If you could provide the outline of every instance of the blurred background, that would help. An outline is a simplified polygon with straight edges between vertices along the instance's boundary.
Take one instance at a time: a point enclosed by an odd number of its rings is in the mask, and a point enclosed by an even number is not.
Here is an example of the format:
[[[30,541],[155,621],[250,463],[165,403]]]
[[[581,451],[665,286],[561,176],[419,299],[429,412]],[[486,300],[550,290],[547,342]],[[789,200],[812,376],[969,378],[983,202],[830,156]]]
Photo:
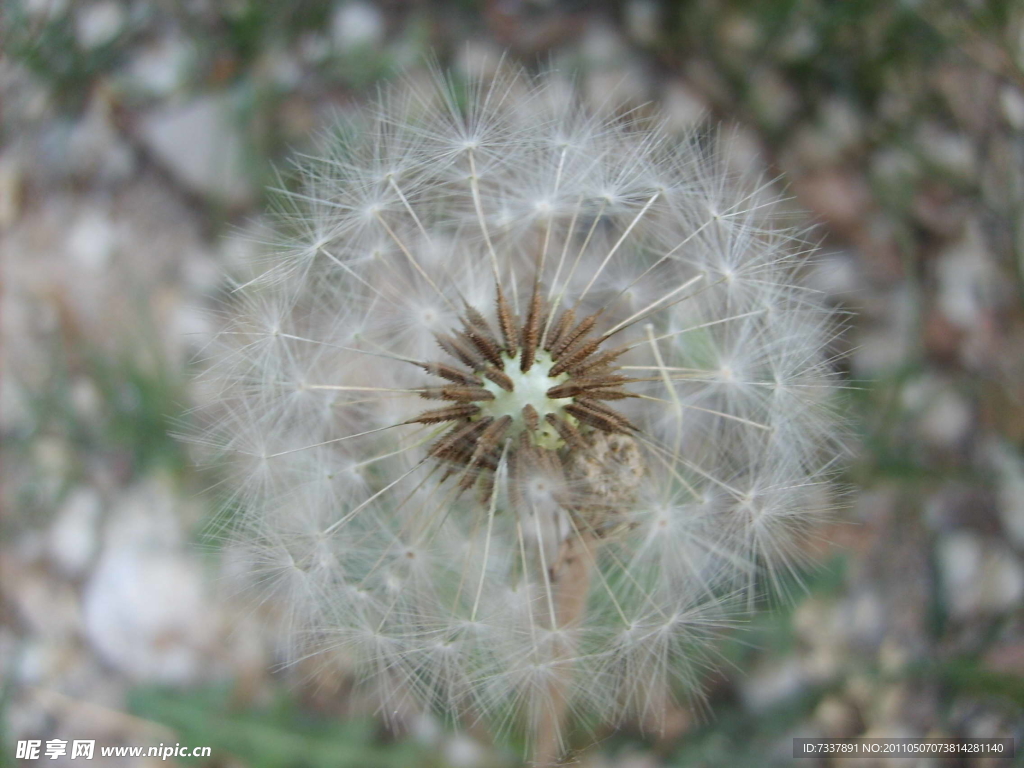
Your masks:
[[[426,714],[388,731],[355,694],[343,664],[329,680],[301,664],[284,668],[271,605],[256,609],[233,594],[230,560],[199,544],[216,471],[199,470],[172,433],[188,423],[190,361],[217,323],[209,313],[226,289],[225,276],[258,254],[265,189],[333,116],[357,108],[383,79],[416,75],[431,56],[457,75],[495,66],[503,52],[529,66],[578,71],[581,90],[595,105],[619,101],[661,109],[675,128],[721,124],[732,138],[732,163],[778,177],[799,220],[813,225],[823,248],[809,280],[836,305],[854,313],[839,366],[852,387],[844,395],[853,431],[841,508],[806,552],[811,565],[791,602],[770,606],[721,641],[721,669],[707,674],[705,709],[679,708],[662,736],[633,728],[580,736],[580,766],[754,766],[790,764],[792,736],[1013,736],[1024,754],[1024,4],[1010,0],[671,0],[581,1],[223,0],[136,1],[2,0],[0,24],[0,248],[2,271],[0,402],[0,765],[13,764],[17,739],[96,739],[98,745],[209,745],[213,758],[165,762],[205,766],[514,766],[518,758],[477,732],[451,733]],[[155,761],[117,758],[110,765],[147,765]]]

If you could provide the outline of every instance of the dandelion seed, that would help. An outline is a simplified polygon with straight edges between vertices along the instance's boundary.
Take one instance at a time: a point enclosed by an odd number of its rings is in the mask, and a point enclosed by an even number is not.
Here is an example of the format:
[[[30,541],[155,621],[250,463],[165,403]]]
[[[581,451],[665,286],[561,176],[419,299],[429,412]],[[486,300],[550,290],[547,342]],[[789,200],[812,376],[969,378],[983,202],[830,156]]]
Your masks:
[[[322,154],[301,159],[302,189],[284,195],[282,230],[296,233],[279,244],[266,272],[238,289],[239,309],[209,357],[216,418],[203,443],[220,446],[235,468],[227,534],[248,554],[256,579],[290,607],[296,653],[341,647],[355,659],[387,712],[430,706],[459,722],[525,729],[542,764],[558,759],[575,715],[616,723],[630,716],[654,724],[671,701],[698,696],[700,671],[708,662],[707,638],[728,622],[728,608],[795,568],[801,536],[817,512],[837,448],[828,345],[834,334],[831,314],[796,279],[803,240],[773,221],[769,187],[725,178],[710,142],[670,137],[655,121],[591,116],[546,80],[511,71],[462,95],[440,77],[428,91],[387,92],[363,123],[329,135]]]

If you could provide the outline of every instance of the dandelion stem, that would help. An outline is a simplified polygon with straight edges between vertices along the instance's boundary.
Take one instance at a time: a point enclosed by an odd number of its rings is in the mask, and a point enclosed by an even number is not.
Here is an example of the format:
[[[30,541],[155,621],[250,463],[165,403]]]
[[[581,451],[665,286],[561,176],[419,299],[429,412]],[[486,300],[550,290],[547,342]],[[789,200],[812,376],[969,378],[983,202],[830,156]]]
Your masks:
[[[556,766],[565,750],[564,737],[569,701],[568,690],[573,678],[573,661],[577,650],[569,632],[583,624],[595,557],[579,557],[574,551],[578,545],[590,556],[590,545],[598,542],[592,533],[569,539],[560,558],[551,568],[557,573],[557,617],[559,632],[552,635],[552,642],[558,644],[553,648],[550,663],[554,670],[554,678],[549,685],[545,707],[550,709],[537,725],[534,758],[535,766]],[[550,595],[552,589],[546,579]]]
[[[572,515],[568,515],[570,523],[576,536],[576,541],[581,542],[581,546],[587,557],[589,565],[593,568],[598,575],[609,597],[624,625],[628,625],[629,621],[627,618],[606,577],[597,566],[597,559],[591,548],[588,544],[593,541],[595,550],[600,542],[593,533],[589,532],[586,539],[579,529]]]

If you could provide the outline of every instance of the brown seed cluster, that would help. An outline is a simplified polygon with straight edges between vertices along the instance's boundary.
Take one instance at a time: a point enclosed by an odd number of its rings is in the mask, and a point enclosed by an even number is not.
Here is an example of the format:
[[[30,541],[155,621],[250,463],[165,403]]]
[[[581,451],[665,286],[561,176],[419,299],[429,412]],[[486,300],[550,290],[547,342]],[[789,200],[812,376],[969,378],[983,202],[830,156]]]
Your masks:
[[[444,385],[424,388],[420,395],[426,399],[450,401],[451,405],[426,411],[408,423],[451,425],[447,432],[429,449],[429,455],[449,465],[445,477],[458,475],[460,489],[470,488],[482,474],[494,472],[506,452],[514,486],[521,487],[517,479],[550,472],[564,478],[566,463],[574,450],[587,451],[592,433],[627,435],[636,429],[627,418],[606,403],[635,396],[621,387],[636,380],[617,374],[616,360],[629,348],[625,346],[601,350],[609,336],[594,333],[601,311],[577,320],[575,309],[549,307],[536,280],[525,319],[514,314],[500,286],[496,287],[496,316],[499,333],[495,333],[479,310],[467,306],[461,319],[462,327],[447,334],[436,334],[438,344],[456,363],[423,363],[424,370],[447,381]],[[535,371],[534,377],[545,374],[552,381],[540,402],[525,402],[516,413],[495,413],[496,399],[506,399],[536,366],[547,366],[547,371]]]

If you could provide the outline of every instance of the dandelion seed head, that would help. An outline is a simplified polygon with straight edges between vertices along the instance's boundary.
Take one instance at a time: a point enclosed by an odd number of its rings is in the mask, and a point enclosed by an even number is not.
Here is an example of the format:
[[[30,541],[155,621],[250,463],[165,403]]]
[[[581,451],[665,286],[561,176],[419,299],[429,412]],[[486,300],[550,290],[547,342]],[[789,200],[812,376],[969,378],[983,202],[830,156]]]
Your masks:
[[[350,656],[388,714],[419,706],[490,723],[495,730],[540,729],[575,715],[590,720],[656,719],[671,700],[698,696],[701,671],[713,662],[707,643],[746,597],[794,572],[801,559],[800,538],[826,506],[828,480],[839,447],[830,346],[838,331],[834,316],[798,279],[808,245],[774,215],[776,195],[764,180],[731,178],[723,169],[721,136],[671,136],[655,118],[586,110],[558,77],[508,72],[462,85],[436,74],[431,82],[383,90],[375,106],[323,138],[321,150],[298,160],[299,187],[281,192],[275,215],[281,232],[259,265],[262,271],[237,287],[221,334],[207,352],[210,426],[199,442],[225,462],[228,509],[217,530],[245,559],[266,600],[283,603],[295,655]]]

